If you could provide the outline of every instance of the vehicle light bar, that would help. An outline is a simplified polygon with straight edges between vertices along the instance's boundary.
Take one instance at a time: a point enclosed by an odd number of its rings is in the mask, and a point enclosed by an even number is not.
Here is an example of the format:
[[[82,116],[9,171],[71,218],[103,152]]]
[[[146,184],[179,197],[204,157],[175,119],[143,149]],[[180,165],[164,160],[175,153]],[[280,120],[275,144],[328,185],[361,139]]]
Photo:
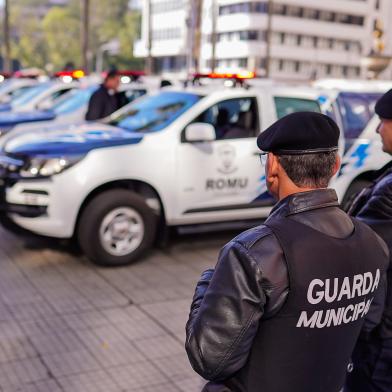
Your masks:
[[[256,76],[255,72],[249,71],[242,71],[244,72],[232,73],[209,73],[205,74],[201,73],[197,73],[193,75],[193,78],[198,79],[202,78],[217,79],[234,79],[239,80],[252,79],[256,77]]]
[[[54,76],[59,78],[70,77],[73,79],[79,79],[84,77],[85,76],[85,72],[84,71],[80,69],[75,69],[77,70],[64,71],[56,72]]]

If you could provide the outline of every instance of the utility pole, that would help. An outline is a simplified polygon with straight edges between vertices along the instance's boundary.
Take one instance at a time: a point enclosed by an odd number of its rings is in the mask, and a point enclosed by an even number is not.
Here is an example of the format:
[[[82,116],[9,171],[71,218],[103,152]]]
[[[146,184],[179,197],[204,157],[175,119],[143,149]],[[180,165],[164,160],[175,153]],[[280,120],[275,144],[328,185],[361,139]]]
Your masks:
[[[268,78],[270,77],[271,50],[272,38],[272,27],[273,5],[273,0],[269,0],[268,3],[268,15],[267,20],[266,41],[266,47],[265,68],[265,77]]]
[[[216,64],[216,53],[217,33],[217,7],[216,0],[211,0],[211,4],[212,8],[211,12],[212,20],[211,44],[211,72],[213,73],[215,72]]]
[[[195,71],[197,74],[200,70],[201,44],[202,37],[201,28],[202,19],[203,5],[203,0],[196,0],[195,3],[195,30],[194,35],[195,33],[194,42],[193,55],[195,67]]]
[[[89,36],[90,11],[90,0],[82,0],[82,24],[81,28],[82,34],[82,64],[83,69],[87,74],[90,69],[89,59],[90,60]]]
[[[3,30],[4,36],[4,54],[3,63],[4,71],[7,72],[11,72],[11,59],[10,38],[10,34],[9,13],[9,0],[5,0],[4,3],[4,18],[3,22],[4,32]]]
[[[147,2],[147,22],[148,26],[147,37],[147,50],[146,69],[147,74],[152,74],[153,72],[153,61],[152,50],[153,40],[152,33],[153,35],[152,22],[152,5],[151,0],[146,0]]]

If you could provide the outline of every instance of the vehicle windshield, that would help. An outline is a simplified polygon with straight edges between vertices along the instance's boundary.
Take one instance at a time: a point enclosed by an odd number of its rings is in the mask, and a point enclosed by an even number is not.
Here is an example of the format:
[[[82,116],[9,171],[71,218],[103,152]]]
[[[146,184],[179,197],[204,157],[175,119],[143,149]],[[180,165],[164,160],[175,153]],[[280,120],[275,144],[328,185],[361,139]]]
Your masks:
[[[49,87],[48,84],[38,84],[40,85],[30,87],[25,90],[24,92],[14,99],[12,101],[12,105],[17,106],[23,105],[29,102],[29,101],[43,92]]]
[[[343,92],[338,95],[337,101],[342,119],[345,137],[348,141],[358,138],[368,123],[375,113],[375,105],[377,101],[383,94],[381,93],[359,93]]]
[[[176,92],[166,91],[153,95],[145,96],[129,106],[128,110],[117,118],[113,119],[110,123],[130,131],[137,132],[153,132],[161,130],[173,123],[177,118],[201,99],[201,96],[194,94],[182,92]]]
[[[99,87],[96,86],[82,89],[75,89],[70,91],[63,96],[57,103],[53,105],[52,109],[56,115],[62,115],[74,112],[80,108],[87,105],[93,92]]]

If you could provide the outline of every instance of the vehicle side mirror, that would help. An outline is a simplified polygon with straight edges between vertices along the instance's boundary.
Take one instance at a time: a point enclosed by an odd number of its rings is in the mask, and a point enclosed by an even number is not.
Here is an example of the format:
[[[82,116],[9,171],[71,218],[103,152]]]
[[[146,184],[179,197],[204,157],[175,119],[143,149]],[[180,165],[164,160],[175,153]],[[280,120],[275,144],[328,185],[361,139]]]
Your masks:
[[[188,142],[203,142],[214,141],[216,138],[215,128],[211,124],[205,123],[194,123],[187,126],[185,130],[185,140]]]

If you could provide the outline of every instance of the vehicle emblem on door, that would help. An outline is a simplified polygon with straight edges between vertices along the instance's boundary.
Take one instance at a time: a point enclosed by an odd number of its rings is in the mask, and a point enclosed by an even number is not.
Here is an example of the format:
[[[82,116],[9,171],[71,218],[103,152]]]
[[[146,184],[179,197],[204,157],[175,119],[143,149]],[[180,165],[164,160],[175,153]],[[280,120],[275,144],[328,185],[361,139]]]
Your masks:
[[[221,173],[224,174],[230,174],[234,172],[238,169],[235,165],[236,151],[234,147],[230,145],[224,145],[219,147],[217,151],[218,157],[219,161],[220,159],[220,164],[217,170]]]

